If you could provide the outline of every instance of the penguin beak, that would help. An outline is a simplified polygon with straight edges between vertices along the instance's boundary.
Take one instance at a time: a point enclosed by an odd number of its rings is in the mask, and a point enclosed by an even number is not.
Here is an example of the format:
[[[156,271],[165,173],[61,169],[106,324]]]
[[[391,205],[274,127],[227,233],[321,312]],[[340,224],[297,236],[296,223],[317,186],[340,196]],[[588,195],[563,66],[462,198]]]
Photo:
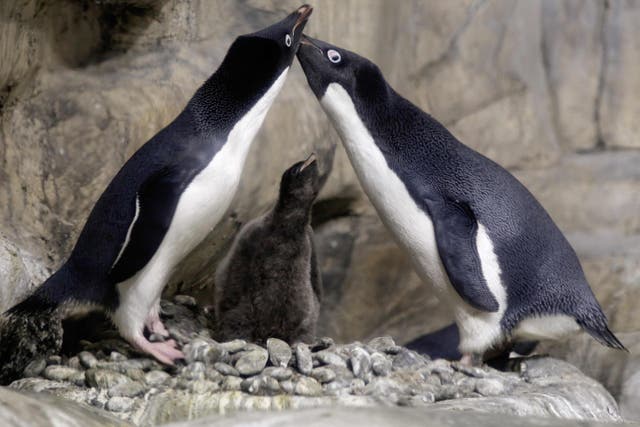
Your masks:
[[[321,47],[320,47],[315,43],[314,42],[315,40],[309,37],[305,34],[302,34],[302,37],[300,41],[300,44],[309,46],[314,48],[318,50],[322,54],[323,52]]]
[[[304,162],[300,167],[299,170],[299,172],[301,172],[306,168],[312,164],[316,161],[316,154],[314,153],[312,153]]]
[[[296,11],[298,13],[298,17],[294,25],[292,30],[292,34],[295,33],[296,29],[302,24],[306,23],[313,10],[313,7],[307,4],[306,4],[302,6]]]

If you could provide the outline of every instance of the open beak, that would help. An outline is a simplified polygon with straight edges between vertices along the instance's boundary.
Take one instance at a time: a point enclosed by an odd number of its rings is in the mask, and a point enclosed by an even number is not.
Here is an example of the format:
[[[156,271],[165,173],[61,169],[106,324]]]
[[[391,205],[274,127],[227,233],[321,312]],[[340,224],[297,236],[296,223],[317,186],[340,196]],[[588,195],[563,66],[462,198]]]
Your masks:
[[[313,10],[313,7],[309,5],[306,4],[298,8],[297,12],[299,16],[298,17],[294,25],[292,30],[292,34],[294,34],[298,26],[306,22],[311,14]]]
[[[306,168],[312,164],[316,161],[316,154],[314,153],[312,153],[304,162],[300,167],[299,170],[299,172],[301,172]]]
[[[309,46],[314,48],[320,51],[321,55],[323,53],[322,48],[315,44],[313,39],[309,37],[305,34],[302,34],[302,36],[300,40],[300,44]]]

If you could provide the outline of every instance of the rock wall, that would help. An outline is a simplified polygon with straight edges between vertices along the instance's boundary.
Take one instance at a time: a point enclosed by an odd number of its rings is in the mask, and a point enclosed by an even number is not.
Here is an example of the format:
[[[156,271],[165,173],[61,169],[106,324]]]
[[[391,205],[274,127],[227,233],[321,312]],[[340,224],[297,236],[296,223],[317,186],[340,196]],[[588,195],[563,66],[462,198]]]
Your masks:
[[[464,142],[509,168],[535,193],[576,248],[595,291],[617,331],[640,330],[640,312],[634,308],[640,297],[640,115],[640,3],[630,0],[544,0],[536,3],[501,0],[403,1],[327,0],[318,2],[307,32],[358,52],[378,63],[392,85],[401,93],[443,122]],[[132,153],[179,112],[195,89],[218,65],[229,43],[238,35],[268,25],[299,5],[296,1],[250,0],[95,0],[5,0],[0,3],[0,232],[15,245],[31,281],[1,278],[0,307],[10,306],[24,291],[11,288],[34,286],[66,258],[92,205],[111,178]],[[400,343],[448,323],[449,315],[411,270],[409,260],[393,243],[364,196],[342,148],[338,149],[333,173],[316,208],[316,230],[327,294],[320,332],[344,341],[391,333]],[[214,266],[240,225],[266,209],[274,199],[282,170],[308,153],[339,141],[296,64],[252,149],[240,191],[227,219],[200,245],[175,274],[168,292],[186,292],[210,300]]]

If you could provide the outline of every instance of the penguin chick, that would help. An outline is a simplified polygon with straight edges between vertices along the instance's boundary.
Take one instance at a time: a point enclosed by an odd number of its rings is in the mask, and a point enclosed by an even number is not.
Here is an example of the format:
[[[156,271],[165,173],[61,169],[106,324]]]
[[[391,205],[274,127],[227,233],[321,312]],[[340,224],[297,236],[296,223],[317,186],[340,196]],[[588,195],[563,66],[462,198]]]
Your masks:
[[[312,11],[310,6],[304,5],[279,22],[256,32],[238,37],[232,44],[218,69],[197,91],[177,118],[148,141],[124,164],[95,204],[67,261],[28,298],[8,312],[8,316],[34,316],[66,306],[91,306],[104,309],[113,321],[122,337],[139,350],[166,364],[184,357],[173,340],[151,343],[144,335],[145,327],[151,333],[169,336],[159,317],[161,293],[177,264],[202,241],[224,215],[236,193],[250,146],[266,115],[283,85],[297,49],[303,28]],[[7,342],[21,343],[12,336],[12,329],[4,329],[0,338],[0,346]],[[14,374],[19,375],[23,370],[14,365]]]
[[[481,354],[492,348],[500,348],[507,340],[559,340],[582,329],[603,344],[616,349],[625,349],[609,328],[607,320],[588,283],[576,254],[563,234],[533,195],[506,169],[463,144],[439,122],[401,96],[386,82],[380,69],[372,62],[354,53],[318,40],[304,37],[297,55],[311,88],[336,128],[363,188],[385,225],[411,257],[417,272],[425,282],[430,283],[441,301],[451,307],[460,335],[460,351],[470,358],[471,353]]]
[[[272,336],[288,342],[310,342],[315,336],[322,292],[322,287],[315,254],[312,229],[310,224],[312,205],[322,185],[315,157],[313,153],[306,161],[296,163],[284,172],[281,180],[279,196],[276,204],[269,212],[249,222],[240,230],[227,255],[221,262],[216,273],[215,311],[217,338],[223,341],[240,338],[262,343]]]

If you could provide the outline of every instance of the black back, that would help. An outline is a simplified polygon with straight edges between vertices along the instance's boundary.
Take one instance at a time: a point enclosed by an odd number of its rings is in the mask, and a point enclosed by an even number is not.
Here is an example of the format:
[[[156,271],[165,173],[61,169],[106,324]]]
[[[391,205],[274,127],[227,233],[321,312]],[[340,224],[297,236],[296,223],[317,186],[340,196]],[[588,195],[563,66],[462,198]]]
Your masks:
[[[398,94],[388,85],[378,67],[368,60],[354,53],[305,36],[298,56],[313,92],[321,100],[329,84],[338,83],[350,94],[359,116],[383,154],[389,166],[402,180],[411,196],[424,211],[430,213],[429,201],[455,200],[469,207],[480,224],[484,225],[493,244],[502,272],[502,279],[507,291],[507,310],[502,321],[504,329],[510,330],[525,316],[548,314],[565,314],[575,317],[580,325],[609,345],[618,346],[617,340],[608,330],[605,318],[587,282],[575,252],[551,218],[530,192],[509,172],[491,160],[461,143],[439,122]],[[340,61],[335,63],[329,59],[336,51],[339,55]]]
[[[224,144],[231,129],[261,98],[293,60],[306,21],[312,10],[309,6],[302,6],[283,20],[258,32],[238,37],[231,46],[217,71],[199,88],[180,115],[140,148],[125,164],[112,180],[93,208],[67,262],[37,290],[33,296],[21,304],[20,311],[31,306],[55,306],[70,299],[112,307],[117,304],[117,292],[113,285],[132,276],[149,261],[164,237],[182,192],[191,181],[211,160]],[[141,203],[140,211],[148,213],[140,217],[127,248],[112,271],[112,266],[117,258],[135,214],[137,197]]]

